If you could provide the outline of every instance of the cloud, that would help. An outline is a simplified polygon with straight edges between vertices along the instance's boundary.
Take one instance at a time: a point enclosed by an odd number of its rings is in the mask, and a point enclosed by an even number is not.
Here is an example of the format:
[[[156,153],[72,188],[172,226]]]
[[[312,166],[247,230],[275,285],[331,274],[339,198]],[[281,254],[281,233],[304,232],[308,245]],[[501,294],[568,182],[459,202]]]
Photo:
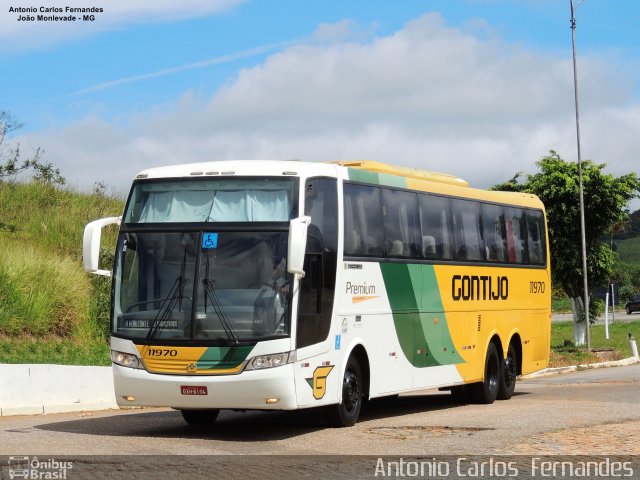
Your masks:
[[[89,0],[69,0],[63,4],[56,0],[42,0],[33,5],[38,9],[37,13],[9,13],[9,7],[31,7],[31,4],[9,0],[0,0],[2,12],[0,16],[0,52],[13,52],[20,49],[41,48],[50,44],[84,36],[88,34],[120,28],[132,24],[175,21],[209,15],[228,10],[244,2],[246,0],[182,0],[178,2],[174,0],[155,0],[151,2],[144,0],[110,0],[99,5]],[[98,7],[103,9],[103,13],[95,13],[95,21],[57,22],[29,22],[17,21],[18,15],[56,15],[61,16],[72,15],[66,12],[58,13],[43,13],[39,10],[54,7],[68,7],[75,8],[83,8]]]
[[[369,159],[451,173],[469,180],[473,186],[486,187],[507,179],[519,171],[534,171],[534,163],[553,148],[569,161],[576,157],[571,60],[528,50],[445,25],[439,15],[429,14],[411,21],[394,34],[361,40],[345,34],[348,24],[322,28],[321,37],[331,36],[332,41],[291,46],[266,58],[261,64],[241,71],[209,99],[187,92],[173,105],[118,122],[91,117],[56,131],[31,134],[31,144],[45,146],[47,158],[60,166],[65,174],[80,184],[91,185],[96,179],[124,189],[136,172],[149,166],[237,158],[295,158],[314,161],[352,159]],[[599,58],[580,57],[583,157],[610,164],[609,171],[618,175],[638,170],[636,138],[640,138],[640,106],[633,96],[633,83],[620,66]]]
[[[72,96],[76,96],[112,88],[126,84],[138,82],[154,78],[162,77],[191,70],[223,64],[264,54],[294,43],[296,42],[282,42],[262,46],[237,52],[233,54],[224,55],[173,67],[168,67],[163,69],[108,81],[82,89],[62,97],[65,98]]]

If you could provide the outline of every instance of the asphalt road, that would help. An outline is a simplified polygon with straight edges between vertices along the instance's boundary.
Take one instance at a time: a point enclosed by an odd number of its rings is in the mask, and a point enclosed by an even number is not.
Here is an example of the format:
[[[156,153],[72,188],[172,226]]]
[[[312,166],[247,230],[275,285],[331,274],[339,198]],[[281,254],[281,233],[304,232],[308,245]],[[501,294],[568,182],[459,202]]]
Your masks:
[[[283,412],[222,412],[213,428],[197,430],[185,424],[179,412],[166,409],[144,409],[15,417],[0,417],[0,479],[11,478],[10,474],[33,474],[34,470],[17,470],[10,464],[20,457],[36,464],[36,478],[92,479],[203,478],[229,479],[344,478],[377,478],[383,457],[392,463],[407,458],[420,459],[426,465],[450,466],[452,470],[437,478],[463,478],[454,475],[457,461],[493,462],[495,457],[517,462],[520,474],[535,458],[610,461],[606,455],[632,462],[632,478],[640,478],[640,364],[630,366],[591,370],[520,381],[512,399],[488,405],[455,404],[445,392],[427,391],[369,403],[356,427],[341,429],[327,428],[321,415],[313,411]],[[484,471],[483,479],[503,478]]]
[[[625,312],[623,307],[617,307],[615,314],[610,311],[609,314],[609,322],[611,323],[618,322],[623,323],[627,323],[636,321],[640,321],[640,313],[636,312],[629,314]],[[573,317],[571,313],[554,313],[552,316],[552,322],[558,322],[573,321]],[[605,319],[603,314],[597,319],[595,323],[600,324],[604,324]]]
[[[508,401],[497,401],[492,405],[464,405],[453,403],[447,392],[425,391],[392,399],[373,401],[364,410],[360,421],[355,427],[344,429],[327,428],[321,415],[311,411],[285,412],[222,412],[214,427],[201,430],[186,426],[179,412],[166,409],[144,409],[0,418],[0,455],[69,459],[77,463],[75,473],[85,468],[82,478],[105,478],[104,471],[112,478],[155,478],[162,473],[169,475],[171,465],[184,473],[190,471],[197,479],[202,463],[215,461],[218,468],[222,457],[233,465],[225,467],[230,479],[239,468],[263,472],[258,478],[267,478],[265,471],[276,473],[292,463],[291,457],[225,457],[218,455],[301,455],[293,463],[302,465],[311,478],[319,478],[321,472],[309,467],[309,455],[437,456],[450,455],[546,455],[550,454],[595,455],[640,455],[640,365],[584,371],[520,381],[513,398]],[[135,477],[129,474],[134,463],[150,476]],[[131,455],[156,455],[161,457],[131,457]],[[337,457],[326,457],[335,464]],[[369,457],[357,461],[372,462]],[[103,457],[82,457],[86,455],[98,455]],[[290,478],[284,473],[277,478]],[[8,479],[6,469],[0,471]]]

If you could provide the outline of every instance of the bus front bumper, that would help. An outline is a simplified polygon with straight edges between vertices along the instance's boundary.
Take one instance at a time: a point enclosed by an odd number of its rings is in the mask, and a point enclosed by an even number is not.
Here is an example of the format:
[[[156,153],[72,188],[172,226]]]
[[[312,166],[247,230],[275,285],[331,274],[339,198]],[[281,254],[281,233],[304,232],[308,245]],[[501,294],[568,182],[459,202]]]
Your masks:
[[[245,371],[237,375],[199,376],[153,374],[141,369],[128,368],[113,364],[114,385],[117,404],[121,406],[139,406],[170,407],[178,409],[228,409],[291,410],[297,408],[293,364],[260,370]]]

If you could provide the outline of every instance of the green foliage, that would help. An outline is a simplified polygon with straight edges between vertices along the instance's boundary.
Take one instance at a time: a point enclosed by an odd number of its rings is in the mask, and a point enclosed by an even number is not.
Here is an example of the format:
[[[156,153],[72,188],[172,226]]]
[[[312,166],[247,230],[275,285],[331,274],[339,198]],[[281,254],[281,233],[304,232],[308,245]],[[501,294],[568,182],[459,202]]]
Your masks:
[[[640,210],[636,210],[635,212],[631,213],[630,218],[619,227],[621,227],[618,231],[614,232],[614,239],[619,240],[628,239],[636,237],[636,240],[640,235]]]
[[[123,208],[123,200],[96,194],[90,195],[74,192],[38,182],[25,183],[13,182],[0,182],[0,220],[7,225],[11,225],[11,229],[0,230],[0,235],[9,234],[8,238],[14,242],[37,246],[48,253],[70,256],[80,261],[82,253],[82,239],[84,227],[88,222],[100,218],[119,214]],[[115,229],[106,230],[103,239],[103,245],[115,245]]]
[[[631,333],[636,339],[640,339],[640,321],[626,323],[618,322],[609,325],[610,337],[609,341],[605,337],[605,332],[604,325],[598,324],[591,327],[591,345],[593,349],[611,348],[621,353],[623,357],[630,357],[631,351],[628,342],[628,333]],[[573,327],[572,322],[553,322],[551,326],[551,349],[556,352],[569,351],[573,348],[581,352],[586,352],[584,348],[573,347],[569,342],[573,337]]]
[[[614,248],[619,258],[619,260],[625,263],[640,265],[640,235],[638,236],[620,240],[614,240]]]
[[[109,278],[85,274],[82,265],[82,237],[85,224],[100,217],[117,215],[123,208],[122,200],[106,196],[103,191],[90,194],[80,194],[35,181],[30,183],[0,182],[0,218],[5,228],[0,228],[0,344],[0,362],[40,361],[54,363],[107,364],[111,282]],[[116,235],[115,228],[104,232],[103,237],[104,252],[101,265],[111,269]]]
[[[29,334],[34,335],[56,335],[65,336],[75,331],[79,325],[89,316],[90,292],[88,279],[77,263],[69,257],[53,256],[43,254],[31,246],[19,244],[0,238],[0,250],[4,252],[0,260],[0,291],[4,292],[0,298],[0,332],[9,335]]]
[[[570,300],[566,295],[558,296],[552,295],[552,311],[556,313],[571,312],[571,304]]]
[[[640,293],[640,264],[630,264],[619,261],[615,263],[611,282],[617,284],[619,289],[618,293],[619,299],[618,297],[619,304],[623,304],[630,299],[632,295]]]
[[[542,200],[546,208],[550,241],[552,275],[556,284],[560,286],[569,297],[581,297],[583,288],[578,164],[571,162],[564,162],[556,152],[552,151],[537,163],[539,172],[528,176],[521,182],[522,175],[518,174],[510,180],[492,188],[498,190],[522,191],[535,194]],[[617,178],[604,172],[605,164],[597,164],[591,161],[582,161],[584,195],[587,259],[590,286],[606,285],[611,275],[615,256],[610,247],[600,240],[614,229],[614,226],[625,222],[630,214],[626,208],[631,199],[637,197],[640,190],[640,180],[634,172]]]
[[[104,339],[108,339],[110,332],[111,286],[111,278],[98,275],[90,275],[94,298],[91,317],[94,323],[96,332]],[[109,268],[113,265],[114,257],[113,249],[109,250],[104,247],[101,250],[99,264],[105,268]]]
[[[107,366],[111,364],[108,343],[101,339],[74,339],[55,337],[31,337],[27,336],[13,337],[0,336],[0,363],[35,363],[54,364]]]
[[[4,111],[0,111],[0,179],[4,177],[14,177],[21,173],[28,171],[33,171],[33,179],[46,184],[51,184],[64,185],[66,182],[59,169],[49,162],[43,162],[42,157],[45,152],[38,147],[30,158],[23,158],[21,148],[19,143],[6,152],[2,147],[7,134],[22,127],[22,124],[17,121],[9,112]]]

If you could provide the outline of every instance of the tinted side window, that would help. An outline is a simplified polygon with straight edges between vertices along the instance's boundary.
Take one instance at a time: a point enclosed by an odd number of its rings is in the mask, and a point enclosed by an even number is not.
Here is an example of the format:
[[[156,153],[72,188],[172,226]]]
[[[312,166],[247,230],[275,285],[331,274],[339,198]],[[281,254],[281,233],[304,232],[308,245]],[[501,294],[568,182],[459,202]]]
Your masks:
[[[479,261],[484,260],[484,247],[480,233],[480,204],[473,201],[454,199],[452,201],[454,225],[456,254],[455,260]]]
[[[482,215],[483,235],[485,244],[486,256],[486,260],[490,262],[506,262],[506,238],[504,224],[503,207],[496,205],[482,204]]]
[[[525,264],[529,262],[529,254],[527,244],[527,238],[525,216],[522,210],[515,208],[508,207],[504,209],[505,213],[505,223],[507,246],[508,263]]]
[[[381,214],[380,195],[379,188],[375,187],[348,184],[344,184],[344,206],[345,210],[344,221],[345,225],[344,232],[345,237],[344,254],[348,256],[372,256],[383,257],[384,251],[383,232]]]
[[[527,221],[528,249],[530,262],[535,265],[542,265],[546,264],[546,242],[544,220],[544,214],[540,211],[527,211],[526,215]]]
[[[304,269],[306,273],[300,284],[300,293],[298,309],[297,349],[323,341],[327,338],[330,328],[335,288],[337,253],[337,179],[321,178],[311,178],[305,184],[305,214],[311,216],[311,224],[308,231]]]
[[[429,195],[425,194],[418,195],[421,227],[422,234],[419,243],[422,253],[422,257],[426,259],[453,259],[453,253],[451,227],[451,212],[450,201],[448,198]]]
[[[311,224],[316,226],[322,237],[323,248],[327,251],[334,253],[337,251],[337,188],[335,179],[321,178],[314,178],[307,181],[305,187],[305,214],[311,216]]]
[[[414,258],[418,256],[418,249],[416,243],[417,219],[417,204],[416,195],[412,193],[394,190],[382,189],[383,214],[385,241],[385,249],[387,257]]]

